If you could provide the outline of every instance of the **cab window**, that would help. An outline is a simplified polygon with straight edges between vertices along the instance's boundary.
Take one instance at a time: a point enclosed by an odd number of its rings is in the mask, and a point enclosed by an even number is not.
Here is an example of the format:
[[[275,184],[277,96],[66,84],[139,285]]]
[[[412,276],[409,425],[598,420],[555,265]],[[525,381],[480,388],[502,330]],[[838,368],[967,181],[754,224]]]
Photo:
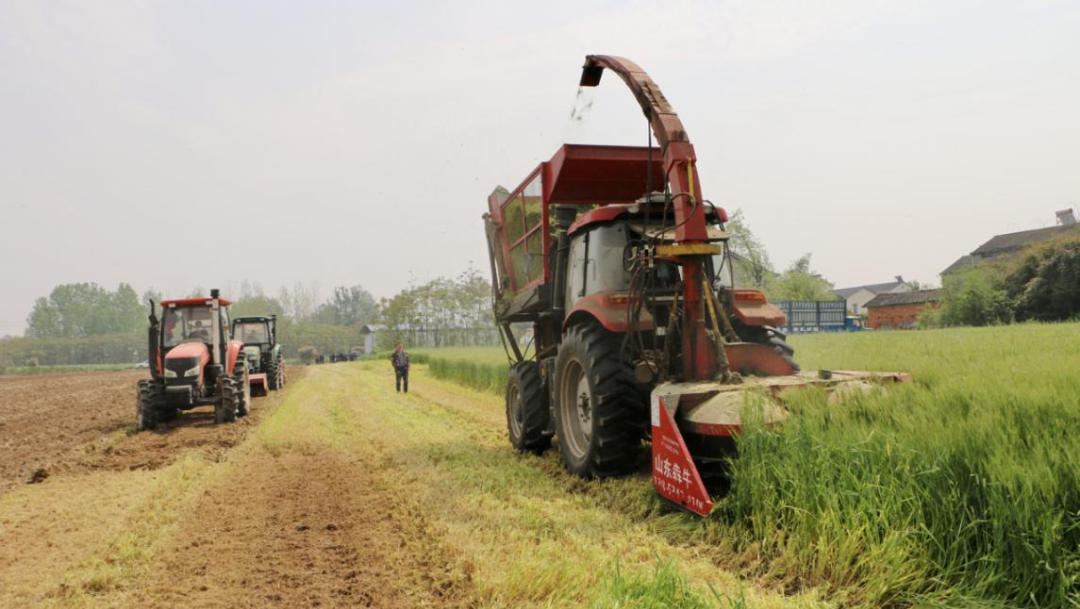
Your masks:
[[[269,343],[269,338],[266,324],[262,322],[252,322],[250,323],[238,323],[235,329],[234,338],[246,344]]]
[[[211,342],[211,315],[210,308],[205,306],[195,306],[197,307],[174,308],[166,308],[163,314],[163,328],[164,338],[163,343],[166,348],[178,345],[184,342],[194,341]]]

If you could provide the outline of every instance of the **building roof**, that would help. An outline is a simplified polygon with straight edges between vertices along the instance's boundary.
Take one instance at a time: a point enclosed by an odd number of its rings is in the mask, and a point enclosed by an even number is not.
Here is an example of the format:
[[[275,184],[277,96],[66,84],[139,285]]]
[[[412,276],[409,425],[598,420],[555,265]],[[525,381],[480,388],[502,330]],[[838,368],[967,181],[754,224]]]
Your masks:
[[[876,296],[866,304],[867,308],[929,303],[940,301],[942,289],[930,289],[928,290],[919,290],[907,292],[893,293],[884,293]]]
[[[831,290],[833,293],[840,297],[845,299],[858,292],[864,289],[874,294],[878,294],[891,291],[902,285],[906,285],[906,282],[899,280],[888,282],[889,283],[871,284]]]
[[[1019,249],[1027,245],[1050,239],[1068,230],[1074,230],[1076,226],[1054,226],[1044,228],[1008,233],[994,236],[971,253],[976,256],[989,257]]]
[[[968,254],[963,256],[962,256],[941,272],[942,275],[974,268],[978,263],[978,257]]]

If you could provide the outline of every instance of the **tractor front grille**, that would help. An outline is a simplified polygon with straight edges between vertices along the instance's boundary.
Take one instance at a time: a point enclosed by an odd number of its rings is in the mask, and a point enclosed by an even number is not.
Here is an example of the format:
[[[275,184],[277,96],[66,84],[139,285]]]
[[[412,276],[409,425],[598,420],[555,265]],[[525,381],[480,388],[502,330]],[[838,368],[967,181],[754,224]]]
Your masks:
[[[194,358],[175,358],[171,359],[166,359],[165,364],[166,369],[176,373],[176,377],[167,379],[171,382],[174,381],[192,381],[197,380],[197,376],[184,378],[184,374],[190,369],[198,365],[198,359]]]

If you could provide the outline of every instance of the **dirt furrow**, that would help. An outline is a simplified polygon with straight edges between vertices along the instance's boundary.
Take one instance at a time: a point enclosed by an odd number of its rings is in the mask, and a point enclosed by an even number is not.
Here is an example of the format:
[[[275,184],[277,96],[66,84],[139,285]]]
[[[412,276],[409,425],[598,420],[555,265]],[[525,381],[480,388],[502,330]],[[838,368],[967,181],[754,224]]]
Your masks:
[[[264,607],[442,607],[463,605],[470,579],[441,548],[437,538],[430,537],[423,518],[402,495],[372,474],[371,465],[325,449],[310,454],[287,453],[275,458],[265,453],[246,461],[230,481],[206,493],[193,513],[184,519],[176,536],[179,544],[161,557],[146,593],[146,606],[207,608]]]

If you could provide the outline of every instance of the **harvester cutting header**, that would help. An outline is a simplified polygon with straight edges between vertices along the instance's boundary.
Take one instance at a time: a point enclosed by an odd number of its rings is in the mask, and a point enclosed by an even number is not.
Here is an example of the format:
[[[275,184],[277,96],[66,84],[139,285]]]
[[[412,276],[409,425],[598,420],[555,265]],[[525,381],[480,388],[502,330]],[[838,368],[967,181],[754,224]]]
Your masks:
[[[521,451],[544,452],[557,436],[567,470],[584,477],[603,477],[625,473],[637,466],[644,437],[652,440],[654,485],[663,496],[698,513],[708,513],[712,502],[704,484],[720,473],[742,424],[740,416],[747,390],[760,394],[765,422],[783,419],[782,393],[797,387],[862,387],[871,382],[902,379],[904,375],[857,372],[800,373],[781,331],[785,315],[758,290],[736,288],[726,231],[727,213],[704,197],[696,165],[696,155],[685,128],[655,82],[637,65],[621,57],[588,55],[579,85],[597,87],[605,69],[619,75],[638,101],[659,147],[564,145],[547,161],[540,164],[513,190],[498,188],[488,198],[489,211],[484,217],[490,255],[495,316],[512,361],[506,403],[510,442]],[[529,358],[521,349],[511,323],[531,323],[535,348]]]

